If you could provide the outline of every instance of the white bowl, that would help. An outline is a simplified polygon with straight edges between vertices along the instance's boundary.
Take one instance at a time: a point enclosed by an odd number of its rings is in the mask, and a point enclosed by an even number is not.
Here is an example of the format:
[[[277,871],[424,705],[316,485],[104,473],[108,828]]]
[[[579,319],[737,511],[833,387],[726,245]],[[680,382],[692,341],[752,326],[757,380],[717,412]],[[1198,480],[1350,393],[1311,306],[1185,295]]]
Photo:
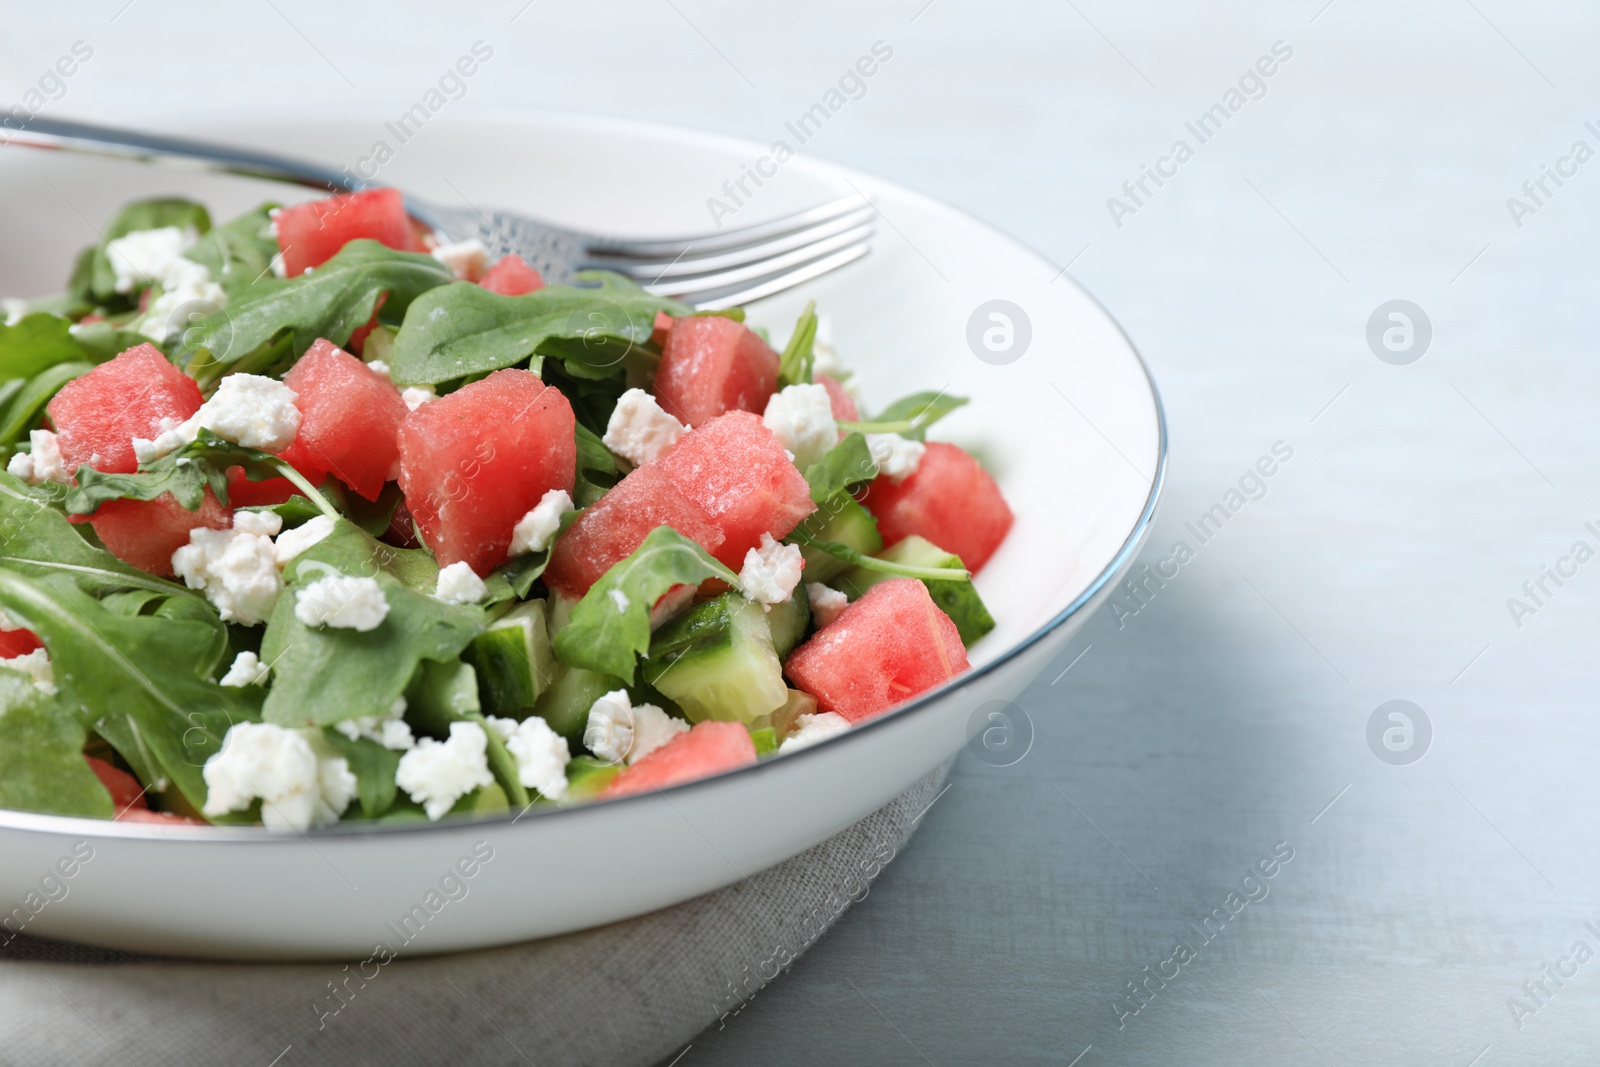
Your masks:
[[[21,927],[26,933],[134,950],[234,959],[364,957],[380,942],[413,954],[465,950],[558,934],[637,915],[707,892],[790,857],[873,811],[958,751],[996,702],[1012,701],[1064,646],[1129,565],[1152,517],[1165,463],[1165,428],[1157,394],[1128,338],[1087,294],[1032,251],[947,206],[863,174],[797,156],[750,195],[726,224],[741,225],[855,191],[872,198],[882,215],[873,254],[840,272],[751,308],[751,320],[785,335],[806,298],[828,315],[842,360],[855,371],[867,411],[918,389],[946,389],[973,399],[934,432],[976,451],[997,477],[1016,513],[1016,525],[977,583],[999,626],[971,650],[973,669],[952,683],[818,747],[665,792],[523,817],[458,825],[277,835],[254,829],[164,828],[0,811],[0,923],[32,894],[55,898]],[[710,229],[709,197],[732,205],[722,188],[771,147],[655,126],[576,117],[497,113],[438,117],[378,177],[439,202],[502,206],[592,229],[667,236]],[[73,254],[124,199],[173,192],[204,198],[221,218],[265,198],[298,199],[287,187],[12,148],[0,151],[0,294],[35,295],[59,286]],[[351,165],[387,134],[379,116],[186,121],[182,131]],[[969,319],[981,304],[998,298],[1022,307],[1031,325],[1031,344],[1004,366],[979,359],[967,342]],[[74,849],[82,862],[47,895],[40,884]],[[474,876],[449,878],[464,857]]]

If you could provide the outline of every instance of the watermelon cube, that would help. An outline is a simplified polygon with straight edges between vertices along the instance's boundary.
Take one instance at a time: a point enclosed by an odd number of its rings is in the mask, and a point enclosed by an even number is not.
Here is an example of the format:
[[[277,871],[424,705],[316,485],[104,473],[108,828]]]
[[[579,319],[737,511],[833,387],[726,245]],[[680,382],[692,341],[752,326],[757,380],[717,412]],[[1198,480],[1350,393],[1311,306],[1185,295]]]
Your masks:
[[[807,483],[761,418],[744,411],[732,411],[713,419],[684,435],[673,449],[655,463],[666,476],[720,528],[724,539],[713,555],[736,571],[741,568],[746,551],[759,545],[763,532],[781,539],[815,509]]]
[[[659,348],[664,348],[667,338],[670,334],[675,318],[662,311],[658,311],[653,321],[652,330],[650,341]]]
[[[229,467],[228,472],[228,493],[229,505],[234,508],[245,507],[268,506],[283,503],[301,492],[287,477],[273,477],[258,481],[251,481],[240,467]]]
[[[392,249],[407,251],[424,250],[406,213],[402,193],[391,188],[365,190],[302,203],[281,209],[275,216],[277,238],[287,276],[296,277],[332,258],[349,241],[362,238],[375,240]]]
[[[693,428],[727,411],[742,410],[760,414],[776,388],[780,358],[760,337],[741,323],[719,316],[695,316],[673,319],[654,384],[655,396],[666,411]]]
[[[785,672],[798,688],[816,698],[821,711],[837,713],[854,723],[873,717],[916,695],[944,683],[970,667],[956,626],[933,602],[924,583],[908,578],[879,582],[791,654],[785,662]]]
[[[399,427],[410,414],[397,388],[362,362],[325,339],[318,339],[285,376],[284,383],[298,394],[295,403],[302,416],[296,439],[279,455],[315,484],[331,473],[367,500],[375,500],[388,480],[397,476]]]
[[[221,529],[231,526],[231,513],[208,489],[200,508],[195,511],[186,510],[170,492],[150,501],[121,499],[104,502],[88,520],[108,551],[130,565],[161,577],[171,577],[174,573],[171,560],[173,553],[188,543],[191,529],[202,527]]]
[[[484,288],[501,295],[512,296],[524,295],[542,289],[546,284],[541,274],[518,255],[505,255],[489,268],[478,284]]]
[[[967,453],[951,443],[929,442],[917,470],[897,484],[885,475],[873,480],[862,502],[875,517],[885,543],[892,544],[915,534],[960,557],[967,569],[975,573],[989,560],[1012,526],[1013,515],[994,479]]]
[[[614,778],[599,795],[603,798],[619,797],[657,790],[737,769],[757,762],[757,752],[749,733],[742,724],[720,721],[704,721],[640,759]]]
[[[859,410],[855,401],[841,382],[825,374],[816,374],[814,378],[815,383],[823,385],[828,394],[833,417],[836,421],[860,422]]]
[[[203,404],[199,386],[170,363],[155,346],[141,343],[65,385],[49,403],[46,410],[58,436],[58,444],[69,471],[83,463],[108,473],[133,473],[138,466],[132,445],[133,438],[155,439],[163,429],[163,419],[169,428],[190,418]]]
[[[514,526],[550,489],[573,491],[576,465],[575,420],[571,406],[562,393],[525,369],[503,369],[408,413],[399,430],[400,483],[410,513],[442,567],[463,560],[483,576],[507,559]]]
[[[0,658],[13,658],[27,654],[44,646],[36,633],[26,628],[0,630]]]
[[[115,812],[121,812],[133,808],[148,809],[145,797],[145,790],[134,776],[97,757],[85,756],[86,763],[110,794]]]
[[[665,524],[716,554],[724,539],[722,531],[698,504],[685,495],[662,470],[659,462],[638,467],[589,507],[555,544],[544,579],[552,588],[572,598],[581,597],[606,571],[636,550],[651,531]]]

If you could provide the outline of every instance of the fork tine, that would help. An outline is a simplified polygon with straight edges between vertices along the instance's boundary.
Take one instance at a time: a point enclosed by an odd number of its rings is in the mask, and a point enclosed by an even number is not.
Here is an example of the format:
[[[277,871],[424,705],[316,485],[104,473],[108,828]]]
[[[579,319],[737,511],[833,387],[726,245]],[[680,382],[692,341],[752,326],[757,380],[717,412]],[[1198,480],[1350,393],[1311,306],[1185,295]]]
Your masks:
[[[672,259],[694,248],[702,252],[713,252],[778,237],[860,209],[864,203],[858,195],[851,195],[787,216],[735,230],[708,233],[679,238],[640,240],[595,237],[585,241],[584,252],[588,255],[610,255],[623,257]]]
[[[798,286],[841,268],[867,255],[871,249],[870,244],[863,242],[792,269],[760,280],[753,284],[705,294],[691,302],[698,308],[706,310],[719,310],[742,305]]]
[[[673,259],[648,259],[595,257],[582,264],[580,269],[608,269],[639,279],[659,280],[727,269],[772,258],[782,253],[810,245],[829,237],[859,229],[874,218],[874,212],[869,206],[856,211],[762,242],[711,254],[683,254]]]
[[[813,243],[804,247],[735,268],[669,280],[652,281],[646,288],[654,291],[665,290],[677,295],[692,297],[696,294],[716,292],[755,281],[802,265],[849,247],[866,244],[873,231],[869,224]]]

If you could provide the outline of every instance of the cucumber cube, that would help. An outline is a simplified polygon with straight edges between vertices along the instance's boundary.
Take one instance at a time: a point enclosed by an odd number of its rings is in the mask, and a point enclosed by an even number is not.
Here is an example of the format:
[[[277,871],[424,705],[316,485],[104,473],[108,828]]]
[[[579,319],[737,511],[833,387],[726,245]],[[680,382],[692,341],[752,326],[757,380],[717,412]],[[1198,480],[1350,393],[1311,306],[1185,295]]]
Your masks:
[[[971,581],[924,581],[933,601],[955,624],[962,641],[968,647],[993,629],[996,624]],[[920,536],[913,535],[876,554],[878,558],[903,565],[931,568],[965,569],[959,557],[942,549]],[[891,579],[896,575],[855,567],[840,578],[835,585],[854,601],[879,582]]]

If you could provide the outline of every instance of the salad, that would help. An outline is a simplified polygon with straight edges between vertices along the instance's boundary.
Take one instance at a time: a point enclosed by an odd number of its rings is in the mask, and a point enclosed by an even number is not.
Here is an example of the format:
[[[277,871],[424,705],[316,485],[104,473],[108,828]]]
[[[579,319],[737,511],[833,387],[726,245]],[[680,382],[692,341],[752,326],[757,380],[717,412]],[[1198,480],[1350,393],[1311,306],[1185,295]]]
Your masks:
[[[930,425],[965,402],[938,391],[904,397],[866,419],[812,306],[779,350],[738,311],[700,312],[601,271],[555,286],[514,254],[491,263],[481,242],[441,243],[407,216],[394,190],[371,190],[280,208],[269,204],[217,226],[201,204],[168,198],[129,204],[76,260],[65,294],[4,304],[0,364],[0,808],[130,821],[248,824],[299,831],[341,822],[417,822],[636,794],[778,757],[842,732],[966,670],[966,649],[995,625],[970,579],[1004,540],[1013,518],[994,480],[960,447],[925,439]]]

